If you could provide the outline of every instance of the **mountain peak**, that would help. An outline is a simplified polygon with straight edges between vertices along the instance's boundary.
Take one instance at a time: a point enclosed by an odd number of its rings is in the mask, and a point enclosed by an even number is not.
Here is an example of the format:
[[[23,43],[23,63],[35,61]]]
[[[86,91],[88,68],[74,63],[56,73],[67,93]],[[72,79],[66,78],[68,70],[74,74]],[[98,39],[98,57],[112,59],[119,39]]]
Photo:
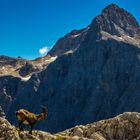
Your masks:
[[[109,11],[119,10],[123,8],[121,8],[117,5],[115,4],[111,4],[107,6],[102,10],[102,14],[104,11],[105,13]]]
[[[104,8],[102,12],[104,12],[112,10],[120,9],[121,8],[117,5],[113,3],[109,5]]]
[[[110,20],[112,20],[114,23],[119,24],[120,24],[121,27],[124,26],[126,27],[127,25],[130,26],[135,27],[133,28],[138,28],[139,26],[138,22],[137,21],[133,15],[122,8],[121,8],[115,4],[111,4],[107,6],[102,12],[102,14],[104,14],[108,16],[109,16]],[[117,22],[119,19],[120,23]]]
[[[125,34],[126,35],[130,36],[134,36],[139,33],[138,32],[139,25],[137,21],[133,15],[122,8],[121,8],[115,4],[111,4],[109,5],[103,9],[102,13],[94,19],[92,25],[93,23],[94,28],[98,28],[98,31],[104,31],[109,33],[113,35],[117,35],[120,36]]]

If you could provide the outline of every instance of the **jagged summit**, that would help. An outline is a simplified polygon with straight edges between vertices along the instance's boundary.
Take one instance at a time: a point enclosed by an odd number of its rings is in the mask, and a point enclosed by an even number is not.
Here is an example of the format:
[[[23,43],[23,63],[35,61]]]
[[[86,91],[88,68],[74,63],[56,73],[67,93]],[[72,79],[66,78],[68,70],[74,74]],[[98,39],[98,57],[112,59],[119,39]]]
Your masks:
[[[105,11],[103,10],[108,9],[114,8],[117,9],[117,8],[121,9],[120,8],[117,4],[113,3],[112,3],[108,5],[101,11]]]
[[[119,11],[120,9],[124,10],[117,5],[115,4],[111,4],[107,6],[102,10],[102,13],[108,13],[116,11]]]
[[[99,38],[98,34],[99,35],[101,31],[104,31],[112,35],[121,36],[125,35],[128,36],[132,37],[136,36],[140,36],[140,30],[139,25],[137,21],[133,15],[122,8],[115,4],[110,4],[102,10],[101,14],[93,19],[93,22],[87,27],[83,29],[79,30],[75,30],[67,34],[63,37],[58,40],[54,46],[49,52],[48,55],[53,56],[59,56],[63,54],[73,53],[80,45],[85,39],[88,33],[91,31],[95,32],[93,36],[94,36],[97,38]]]
[[[109,16],[110,20],[114,20],[112,21],[115,22],[117,25],[117,21],[120,20],[122,24],[120,24],[120,26],[127,25],[135,27],[133,28],[138,28],[139,26],[139,25],[137,21],[133,15],[122,8],[121,8],[115,4],[111,4],[105,8],[102,12],[102,14],[105,14]]]
[[[110,33],[111,35],[115,35],[120,36],[125,34],[126,35],[131,36],[135,36],[139,34],[139,25],[137,21],[132,14],[131,14],[122,8],[121,8],[115,4],[110,4],[110,5],[103,9],[102,13],[93,20],[92,25],[94,29],[94,31],[98,32],[103,31]]]

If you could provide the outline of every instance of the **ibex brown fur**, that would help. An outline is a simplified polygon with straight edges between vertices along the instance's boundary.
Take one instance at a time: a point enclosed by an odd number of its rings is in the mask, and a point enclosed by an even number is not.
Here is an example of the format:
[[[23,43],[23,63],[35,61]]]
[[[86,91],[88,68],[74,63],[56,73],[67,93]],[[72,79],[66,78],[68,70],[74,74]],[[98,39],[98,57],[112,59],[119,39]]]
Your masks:
[[[16,116],[18,120],[18,126],[20,130],[23,130],[22,125],[22,123],[29,125],[31,129],[30,128],[29,134],[32,134],[32,130],[34,125],[37,121],[44,120],[48,112],[48,109],[44,107],[43,108],[43,112],[40,114],[35,114],[31,112],[29,112],[29,111],[25,109],[21,109],[17,111],[16,112]]]

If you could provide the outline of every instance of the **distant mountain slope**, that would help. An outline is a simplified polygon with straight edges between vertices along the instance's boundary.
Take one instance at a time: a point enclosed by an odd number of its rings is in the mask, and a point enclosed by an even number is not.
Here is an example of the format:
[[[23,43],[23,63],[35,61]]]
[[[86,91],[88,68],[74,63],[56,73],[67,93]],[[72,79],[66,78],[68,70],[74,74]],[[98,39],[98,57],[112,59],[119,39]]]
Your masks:
[[[56,58],[57,57],[52,57],[48,55],[48,56],[43,57],[34,59],[35,60],[27,60],[19,57],[19,58],[10,57],[2,55],[0,55],[0,76],[5,76],[9,75],[17,77],[19,77],[24,80],[24,79],[28,79],[28,77],[30,77],[33,73],[38,72],[46,68],[49,64],[49,63],[53,62]]]
[[[14,72],[26,63],[26,60],[21,58],[15,58],[6,56],[0,55],[0,74],[1,76],[10,74],[10,73]]]
[[[65,53],[71,53],[77,49],[85,38],[86,34],[87,34],[89,29],[90,29],[89,25],[87,28],[79,30],[74,30],[58,40],[51,50],[49,51],[48,55],[53,56],[59,56]]]
[[[18,77],[22,77],[22,76],[24,77],[30,75],[32,72],[37,71],[37,67],[36,69],[31,63],[31,61],[27,60],[24,59],[19,57],[20,58],[15,58],[2,55],[0,55],[0,76],[8,75],[12,75]]]
[[[13,124],[17,121],[13,115],[16,110],[20,108],[26,108],[35,112],[40,112],[40,105],[48,105],[49,113],[46,121],[42,124],[39,124],[35,127],[52,132],[57,132],[74,126],[78,124],[84,124],[110,117],[126,111],[140,111],[140,93],[139,95],[140,87],[140,38],[139,32],[140,30],[138,23],[134,17],[123,9],[118,7],[117,5],[111,4],[104,9],[101,14],[94,19],[90,25],[88,30],[80,44],[76,50],[69,53],[64,53],[64,55],[60,55],[56,60],[49,64],[47,68],[38,73],[34,73],[28,81],[21,81],[16,89],[16,97],[9,109],[7,117]],[[3,92],[1,92],[2,96]]]

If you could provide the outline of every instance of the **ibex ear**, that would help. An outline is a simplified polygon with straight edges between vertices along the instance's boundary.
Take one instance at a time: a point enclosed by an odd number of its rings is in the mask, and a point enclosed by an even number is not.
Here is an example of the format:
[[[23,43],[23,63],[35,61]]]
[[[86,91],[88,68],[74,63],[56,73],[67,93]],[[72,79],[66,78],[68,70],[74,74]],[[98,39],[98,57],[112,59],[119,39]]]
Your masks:
[[[47,115],[48,111],[48,108],[42,105],[41,106],[42,110],[43,108],[43,113],[44,111]]]
[[[42,107],[40,108],[45,108],[45,106],[43,105],[39,105]]]

